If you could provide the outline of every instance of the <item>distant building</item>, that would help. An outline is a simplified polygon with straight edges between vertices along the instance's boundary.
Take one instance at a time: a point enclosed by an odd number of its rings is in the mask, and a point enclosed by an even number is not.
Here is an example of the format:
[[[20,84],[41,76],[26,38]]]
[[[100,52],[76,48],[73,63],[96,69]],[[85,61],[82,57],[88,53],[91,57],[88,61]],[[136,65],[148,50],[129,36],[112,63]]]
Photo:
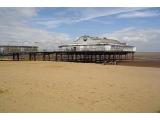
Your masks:
[[[37,52],[38,51],[38,47],[36,46],[14,46],[4,45],[0,45],[0,54],[6,54],[16,52]]]
[[[136,47],[127,45],[126,43],[122,43],[118,41],[113,39],[103,38],[96,37],[86,36],[82,36],[79,38],[71,44],[68,44],[59,46],[60,50],[65,51],[134,51],[132,52],[136,51]]]

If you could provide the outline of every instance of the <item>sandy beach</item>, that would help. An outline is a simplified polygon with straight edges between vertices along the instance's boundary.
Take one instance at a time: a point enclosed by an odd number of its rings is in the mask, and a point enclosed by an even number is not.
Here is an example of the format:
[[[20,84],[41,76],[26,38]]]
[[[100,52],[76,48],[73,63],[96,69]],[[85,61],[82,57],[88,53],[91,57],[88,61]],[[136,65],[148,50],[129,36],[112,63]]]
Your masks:
[[[80,63],[45,61],[0,61],[0,112],[160,112],[160,68],[158,67],[137,66],[131,65],[106,65],[91,63]]]

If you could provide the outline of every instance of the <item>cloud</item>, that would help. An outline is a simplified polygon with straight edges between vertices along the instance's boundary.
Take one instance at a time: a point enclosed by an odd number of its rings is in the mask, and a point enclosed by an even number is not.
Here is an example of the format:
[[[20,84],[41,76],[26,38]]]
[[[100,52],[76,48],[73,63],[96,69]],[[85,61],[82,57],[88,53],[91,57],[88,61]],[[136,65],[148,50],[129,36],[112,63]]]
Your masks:
[[[95,22],[102,24],[107,24],[105,25],[113,24],[113,22],[109,21],[104,21],[92,19],[93,20],[89,20]]]
[[[40,17],[39,12],[41,10],[34,8],[0,8],[0,44],[3,45],[9,44],[12,45],[38,45],[43,49],[47,49],[52,50],[58,46],[60,44],[65,42],[66,43],[70,42],[71,38],[68,34],[64,33],[59,33],[50,31],[44,28],[49,26],[58,27],[59,25],[66,24],[70,24],[74,23],[88,20],[101,23],[104,24],[113,24],[108,21],[102,21],[96,18],[98,18],[103,16],[116,15],[128,14],[130,13],[141,12],[138,10],[145,9],[147,8],[64,8],[67,9],[63,11],[61,10],[56,10],[55,11],[51,18],[51,16],[46,16]],[[160,39],[159,41],[160,35],[160,29],[153,29],[149,28],[143,29],[138,29],[134,27],[130,27],[130,28],[121,29],[121,30],[110,33],[104,34],[102,36],[113,38],[126,42],[132,45],[135,45],[139,51],[160,51]],[[33,26],[32,27],[31,23],[35,25],[35,24],[39,24],[43,25],[46,27]],[[53,12],[51,8],[51,11],[46,11],[49,12]],[[142,16],[146,16],[146,14],[144,15]],[[150,15],[151,17],[151,12]]]
[[[0,8],[0,19],[1,17],[0,21],[0,25],[7,25],[10,26],[8,25],[22,24],[23,23],[32,17],[37,15],[37,12],[35,8]]]
[[[56,11],[56,13],[51,15],[50,17],[46,19],[42,18],[37,18],[33,20],[37,23],[37,24],[42,25],[47,28],[56,27],[61,26],[59,25],[70,24],[85,21],[91,21],[95,20],[95,22],[99,21],[95,19],[100,17],[109,16],[122,13],[135,11],[145,9],[147,8],[128,8],[122,7],[124,8],[65,8],[64,12],[55,10],[55,9],[50,11],[51,13],[55,11]],[[102,24],[106,24],[106,22],[102,22],[100,21]]]
[[[121,29],[121,30],[110,33],[107,33],[100,36],[116,39],[121,41],[130,44],[128,45],[132,45],[136,46],[138,51],[160,51],[160,46],[159,48],[160,42],[160,29],[154,29],[148,28],[144,29],[140,29],[132,27],[128,27],[130,28]]]
[[[152,17],[159,16],[160,14],[159,12],[155,11],[134,11],[136,12],[132,12],[118,15],[117,17],[120,18],[139,18],[148,17]]]
[[[28,23],[32,18],[37,16],[38,12],[37,9],[33,8],[0,8],[0,44],[3,45],[36,45],[40,46],[41,49],[47,49],[52,50],[56,48],[60,43],[67,42],[70,40],[70,36],[64,33],[58,33],[49,31],[44,29],[36,28],[33,27],[28,24]]]
[[[36,45],[40,46],[41,49],[45,49],[52,50],[56,48],[58,48],[56,47],[62,43],[67,42],[70,40],[70,36],[64,33],[60,33],[50,32],[46,30],[41,29],[37,29],[28,27],[17,27],[1,26],[0,29],[0,36],[1,44],[17,45]]]

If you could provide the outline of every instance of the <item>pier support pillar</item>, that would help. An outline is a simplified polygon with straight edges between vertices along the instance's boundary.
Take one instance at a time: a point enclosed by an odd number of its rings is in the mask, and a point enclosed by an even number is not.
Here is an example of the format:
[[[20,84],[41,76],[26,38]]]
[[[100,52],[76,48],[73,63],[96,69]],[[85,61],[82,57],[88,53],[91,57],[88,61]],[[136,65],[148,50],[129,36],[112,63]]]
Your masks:
[[[29,61],[31,61],[31,53],[29,53]]]
[[[62,62],[63,61],[63,57],[61,52],[60,54],[60,58]]]
[[[134,61],[134,52],[132,52],[132,61]]]
[[[12,55],[13,58],[13,62],[15,59],[15,54],[13,52],[13,57]]]
[[[21,54],[17,53],[17,59],[19,62],[20,55]]]
[[[36,53],[34,53],[34,61],[36,61]]]
[[[57,58],[57,53],[55,53],[55,61],[59,60],[57,59],[58,57]]]
[[[111,57],[109,53],[108,58],[109,63],[110,61],[110,57]]]
[[[48,54],[48,58],[50,62],[50,54]]]
[[[46,59],[45,57],[46,57],[45,53],[43,53],[43,61],[47,60]]]
[[[67,59],[69,62],[69,54],[67,54]]]
[[[71,61],[75,60],[74,59],[74,54],[71,54]]]
[[[75,54],[75,60],[77,63],[77,54]]]

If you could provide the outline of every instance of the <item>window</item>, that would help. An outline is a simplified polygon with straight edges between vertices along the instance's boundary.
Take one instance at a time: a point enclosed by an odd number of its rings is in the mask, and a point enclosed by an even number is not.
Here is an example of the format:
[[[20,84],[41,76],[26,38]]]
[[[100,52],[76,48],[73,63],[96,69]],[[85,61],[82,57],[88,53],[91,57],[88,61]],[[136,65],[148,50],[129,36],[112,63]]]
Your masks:
[[[84,37],[83,40],[86,41],[87,41],[87,37]]]

